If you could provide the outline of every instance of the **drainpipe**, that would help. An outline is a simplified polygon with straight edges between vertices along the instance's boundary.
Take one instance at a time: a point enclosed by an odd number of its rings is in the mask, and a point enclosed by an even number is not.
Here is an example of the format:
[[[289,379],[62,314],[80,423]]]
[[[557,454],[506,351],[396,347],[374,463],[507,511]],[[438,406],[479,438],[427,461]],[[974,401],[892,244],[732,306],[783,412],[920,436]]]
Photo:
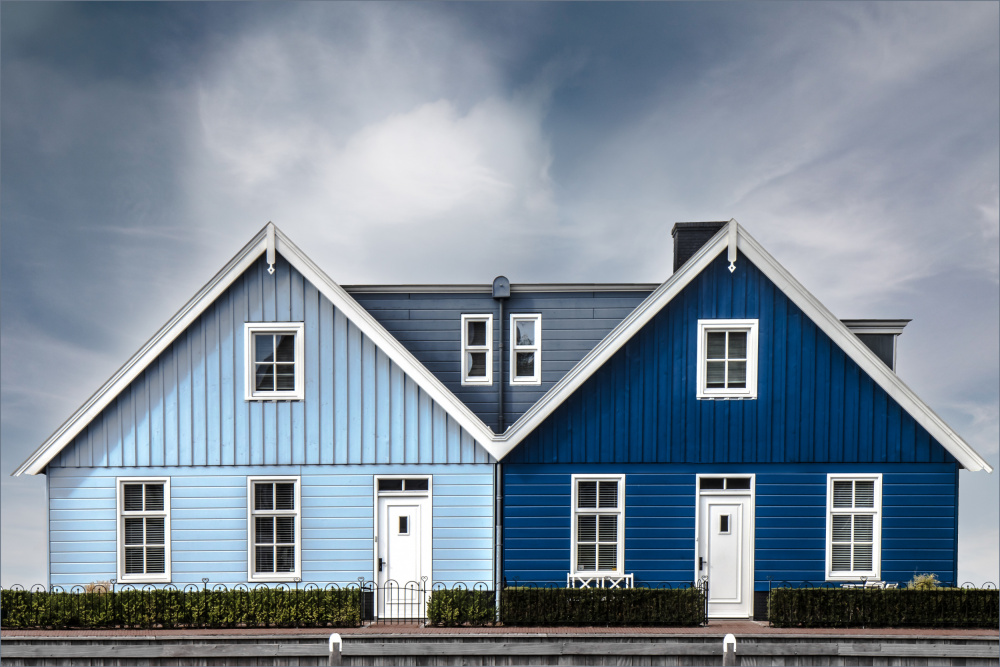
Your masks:
[[[495,534],[494,559],[495,600],[497,619],[499,621],[501,587],[503,574],[503,523],[502,519],[503,511],[503,482],[501,465],[498,459],[494,465],[494,483],[495,495],[494,512]],[[503,362],[504,344],[504,311],[503,306],[504,300],[510,297],[510,287],[509,280],[503,276],[499,276],[494,279],[492,294],[493,298],[498,301],[499,311],[499,358],[498,362],[499,368],[497,434],[503,433],[505,429],[504,418],[503,391],[505,380],[505,366]]]
[[[503,433],[505,429],[504,421],[503,394],[505,379],[503,358],[504,348],[504,325],[503,304],[504,300],[510,297],[510,287],[509,280],[503,276],[498,276],[493,280],[492,297],[499,302],[499,356],[498,363],[499,367],[498,400],[497,435]]]

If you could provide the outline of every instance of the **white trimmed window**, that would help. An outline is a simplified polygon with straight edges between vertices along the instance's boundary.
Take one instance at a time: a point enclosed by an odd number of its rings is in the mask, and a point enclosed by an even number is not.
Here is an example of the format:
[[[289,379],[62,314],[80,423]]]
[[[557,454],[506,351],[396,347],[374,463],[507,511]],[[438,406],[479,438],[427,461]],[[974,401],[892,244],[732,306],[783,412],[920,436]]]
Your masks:
[[[510,385],[539,385],[541,381],[541,314],[512,314],[510,321]]]
[[[300,322],[279,323],[245,323],[246,372],[245,399],[250,400],[301,400],[304,394],[303,365],[304,344],[303,339],[304,324]]]
[[[755,399],[757,395],[758,320],[698,320],[697,361],[697,398],[740,398]]]
[[[492,363],[492,350],[493,346],[492,335],[492,315],[462,315],[461,322],[462,327],[461,338],[461,376],[463,385],[474,384],[491,385],[493,380]]]
[[[624,514],[624,497],[625,475],[572,475],[572,514],[573,536],[571,554],[572,575],[621,575],[623,570]]]
[[[871,580],[878,580],[880,576],[881,475],[850,475],[830,474],[828,478],[828,496],[826,552],[827,578],[856,580],[865,577]]]
[[[170,564],[170,478],[117,478],[118,541],[118,582],[126,583],[167,582],[171,581]]]
[[[300,477],[248,477],[248,545],[249,581],[292,581],[301,578],[301,516]]]

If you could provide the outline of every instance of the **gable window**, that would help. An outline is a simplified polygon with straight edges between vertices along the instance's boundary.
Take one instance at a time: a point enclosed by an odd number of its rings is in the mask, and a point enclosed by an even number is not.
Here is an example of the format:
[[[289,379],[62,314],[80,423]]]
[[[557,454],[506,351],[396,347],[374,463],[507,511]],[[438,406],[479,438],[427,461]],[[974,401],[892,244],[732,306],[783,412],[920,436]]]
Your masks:
[[[301,532],[300,479],[296,477],[251,478],[248,482],[249,579],[253,581],[290,581],[301,577]]]
[[[864,577],[877,580],[880,576],[881,475],[829,475],[828,484],[826,558],[828,579],[849,579],[854,580]]]
[[[245,399],[250,400],[302,400],[304,391],[303,370],[303,323],[245,323],[246,372]]]
[[[510,385],[537,385],[541,383],[541,314],[524,315],[520,314],[512,314],[510,324],[511,341],[510,366]]]
[[[492,367],[492,315],[462,315],[461,350],[461,362],[462,384],[478,384],[491,385],[493,376]]]
[[[572,480],[572,515],[573,535],[571,560],[572,574],[621,575],[623,571],[624,503],[625,475],[607,475],[581,476],[573,475]]]
[[[753,399],[757,397],[757,342],[758,320],[698,320],[697,358],[697,398],[744,398]]]
[[[125,583],[170,582],[170,483],[169,478],[117,478],[118,538],[118,581]]]

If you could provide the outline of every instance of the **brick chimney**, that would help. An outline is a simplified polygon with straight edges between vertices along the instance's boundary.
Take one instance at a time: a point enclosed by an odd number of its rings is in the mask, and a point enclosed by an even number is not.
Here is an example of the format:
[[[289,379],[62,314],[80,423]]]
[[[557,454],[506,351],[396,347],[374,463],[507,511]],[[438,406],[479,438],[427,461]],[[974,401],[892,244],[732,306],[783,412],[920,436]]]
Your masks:
[[[674,243],[674,252],[673,271],[676,272],[682,265],[702,248],[718,231],[728,224],[728,220],[719,222],[679,222],[674,225],[671,231]]]

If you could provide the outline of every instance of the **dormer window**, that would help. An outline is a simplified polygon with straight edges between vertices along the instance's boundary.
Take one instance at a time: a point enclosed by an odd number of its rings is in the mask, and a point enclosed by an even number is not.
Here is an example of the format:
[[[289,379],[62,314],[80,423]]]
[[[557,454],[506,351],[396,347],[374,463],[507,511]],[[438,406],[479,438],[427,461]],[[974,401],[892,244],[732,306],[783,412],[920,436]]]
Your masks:
[[[537,385],[541,383],[541,314],[524,315],[520,314],[512,314],[510,324],[511,341],[510,368],[510,385]]]
[[[757,395],[757,342],[758,320],[698,320],[697,356],[697,397],[701,399],[724,398],[738,398],[755,399]]]
[[[303,369],[303,322],[289,323],[246,323],[245,328],[246,368],[245,389],[245,400],[302,400],[304,391]]]
[[[492,315],[462,315],[461,350],[461,369],[463,385],[473,384],[492,385]]]

